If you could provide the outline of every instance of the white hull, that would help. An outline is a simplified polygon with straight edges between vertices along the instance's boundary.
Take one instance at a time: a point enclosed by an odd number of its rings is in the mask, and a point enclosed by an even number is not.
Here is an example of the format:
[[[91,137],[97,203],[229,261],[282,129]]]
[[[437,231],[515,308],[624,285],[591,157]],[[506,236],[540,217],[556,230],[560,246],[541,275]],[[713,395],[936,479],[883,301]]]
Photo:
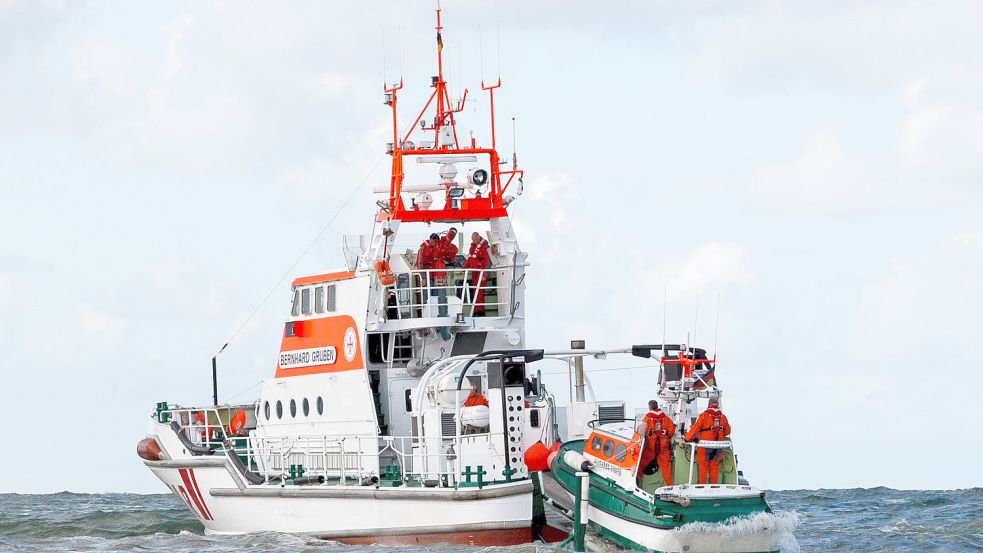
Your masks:
[[[479,489],[421,488],[385,488],[354,486],[269,487],[245,485],[224,457],[203,459],[145,462],[157,477],[188,504],[210,534],[230,535],[264,531],[310,534],[329,539],[377,538],[386,536],[485,533],[514,534],[528,541],[532,517],[531,482],[524,481]],[[439,539],[436,541],[460,541],[455,539]]]

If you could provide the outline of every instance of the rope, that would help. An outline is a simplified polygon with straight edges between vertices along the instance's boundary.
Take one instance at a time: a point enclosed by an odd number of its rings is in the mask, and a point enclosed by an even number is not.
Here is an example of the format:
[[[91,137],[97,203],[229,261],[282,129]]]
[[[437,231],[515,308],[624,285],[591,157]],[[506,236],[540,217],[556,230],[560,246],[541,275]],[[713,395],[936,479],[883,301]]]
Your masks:
[[[249,322],[279,288],[284,279],[286,279],[300,262],[304,258],[361,189],[378,167],[379,164],[385,156],[385,154],[378,159],[370,170],[352,191],[334,214],[328,221],[326,225],[320,229],[313,239],[271,288],[269,292],[229,338],[225,342],[216,355],[220,354],[240,333]]]

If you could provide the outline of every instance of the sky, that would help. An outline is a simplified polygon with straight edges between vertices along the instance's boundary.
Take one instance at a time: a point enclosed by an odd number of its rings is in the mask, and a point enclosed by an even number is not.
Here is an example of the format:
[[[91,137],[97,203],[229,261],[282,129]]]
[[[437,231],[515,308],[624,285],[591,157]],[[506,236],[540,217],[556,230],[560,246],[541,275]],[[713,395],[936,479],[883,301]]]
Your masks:
[[[519,241],[530,255],[527,295],[527,344],[562,349],[572,338],[609,348],[661,341],[664,330],[673,342],[692,336],[719,354],[718,374],[742,469],[761,488],[963,488],[983,485],[975,463],[983,451],[974,429],[982,420],[978,408],[983,267],[983,5],[973,2],[469,2],[444,0],[444,54],[452,92],[470,89],[463,125],[488,143],[482,81],[503,80],[496,98],[500,151],[517,155],[527,174],[523,195],[510,207]],[[25,475],[0,482],[0,492],[165,492],[134,453],[156,401],[201,404],[211,401],[210,357],[235,334],[219,361],[221,400],[251,401],[262,378],[272,377],[282,321],[289,315],[289,278],[341,268],[343,235],[371,232],[375,187],[387,181],[388,110],[382,103],[382,84],[404,78],[403,107],[424,100],[434,68],[432,2],[178,2],[0,0],[0,415],[5,433],[0,473]],[[655,393],[655,373],[637,359],[587,362],[596,395],[640,407]],[[565,398],[565,379],[550,373],[546,382]],[[328,221],[354,192],[350,206]]]

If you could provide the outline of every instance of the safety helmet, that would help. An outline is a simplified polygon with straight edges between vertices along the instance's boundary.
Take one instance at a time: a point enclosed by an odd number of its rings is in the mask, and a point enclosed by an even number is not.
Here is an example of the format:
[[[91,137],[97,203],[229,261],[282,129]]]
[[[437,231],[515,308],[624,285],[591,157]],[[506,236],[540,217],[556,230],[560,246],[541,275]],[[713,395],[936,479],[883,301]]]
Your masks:
[[[439,240],[439,235],[436,233],[432,233],[429,238],[431,239],[429,240]]]

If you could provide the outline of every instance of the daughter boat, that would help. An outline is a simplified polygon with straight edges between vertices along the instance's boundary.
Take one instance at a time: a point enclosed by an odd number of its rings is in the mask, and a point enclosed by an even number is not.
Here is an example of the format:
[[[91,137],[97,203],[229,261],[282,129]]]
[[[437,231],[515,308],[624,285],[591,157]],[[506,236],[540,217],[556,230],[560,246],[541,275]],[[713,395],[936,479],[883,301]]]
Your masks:
[[[597,533],[627,549],[666,552],[777,552],[789,537],[786,529],[776,521],[762,491],[748,484],[739,470],[727,419],[718,408],[722,392],[715,383],[716,358],[707,359],[705,350],[676,344],[633,346],[632,355],[659,360],[659,396],[666,414],[651,411],[643,418],[620,420],[603,419],[587,422],[584,439],[567,440],[550,459],[552,485],[544,486],[547,494],[561,510],[573,515],[578,494],[583,498],[586,521]],[[655,450],[661,447],[663,460],[657,468]],[[573,407],[590,404],[573,402]],[[656,424],[645,424],[649,418]],[[646,456],[645,447],[652,448]]]

